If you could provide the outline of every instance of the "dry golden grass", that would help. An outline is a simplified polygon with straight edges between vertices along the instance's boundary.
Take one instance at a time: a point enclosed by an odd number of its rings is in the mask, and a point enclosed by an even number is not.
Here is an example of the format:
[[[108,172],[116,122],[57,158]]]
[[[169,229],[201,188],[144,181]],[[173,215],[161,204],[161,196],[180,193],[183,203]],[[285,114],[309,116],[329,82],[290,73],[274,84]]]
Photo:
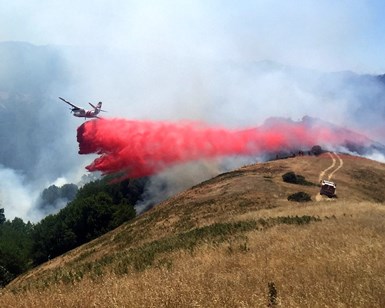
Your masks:
[[[287,194],[298,191],[298,186],[282,182],[281,175],[290,170],[303,175],[310,181],[317,181],[319,173],[330,165],[330,159],[313,157],[304,159],[299,158],[246,167],[238,173],[225,175],[207,182],[183,193],[128,224],[35,270],[11,283],[0,295],[1,307],[266,307],[269,300],[268,283],[273,282],[278,293],[277,306],[288,307],[385,307],[385,205],[375,200],[384,196],[377,191],[382,186],[377,177],[385,175],[384,165],[365,160],[344,157],[344,167],[333,176],[339,184],[338,199],[300,204],[286,201]],[[169,251],[159,251],[150,265],[138,270],[129,265],[124,273],[116,272],[116,266],[129,248],[136,249],[157,241],[200,227],[221,222],[255,221],[296,215],[318,217],[321,221],[300,225],[275,224],[268,227],[260,227],[236,233],[220,240],[216,237],[206,237],[190,250],[178,247]],[[87,263],[101,264],[100,275],[93,269],[82,274],[83,279],[69,278],[64,274],[73,273]],[[366,180],[365,185],[370,186],[372,178],[376,196],[370,194],[370,189],[362,188],[363,178],[356,178],[352,175],[366,172],[377,175]],[[318,187],[300,187],[312,195],[317,193]],[[100,259],[115,254],[115,258],[102,265]],[[68,279],[48,280],[59,273]],[[237,194],[238,198],[232,198],[232,194]],[[218,195],[225,192],[227,196]]]

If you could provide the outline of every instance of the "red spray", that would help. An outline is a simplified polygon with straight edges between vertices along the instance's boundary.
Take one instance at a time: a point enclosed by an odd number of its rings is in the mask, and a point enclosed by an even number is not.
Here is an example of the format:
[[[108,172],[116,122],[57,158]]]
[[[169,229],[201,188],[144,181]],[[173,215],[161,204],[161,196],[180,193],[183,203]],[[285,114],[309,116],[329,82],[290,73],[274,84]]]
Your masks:
[[[230,130],[219,127],[210,127],[201,123],[189,122],[180,122],[174,123],[166,122],[140,121],[120,119],[100,119],[86,122],[78,128],[77,137],[79,144],[79,154],[88,154],[95,153],[99,155],[90,165],[86,167],[89,171],[100,171],[106,174],[122,172],[128,177],[139,177],[154,174],[171,165],[200,159],[234,155],[257,155],[269,152],[279,151],[285,149],[308,148],[316,144],[326,144],[333,145],[340,144],[347,137],[340,134],[336,134],[328,127],[308,127],[302,122],[296,122],[278,121],[259,127],[242,130]]]

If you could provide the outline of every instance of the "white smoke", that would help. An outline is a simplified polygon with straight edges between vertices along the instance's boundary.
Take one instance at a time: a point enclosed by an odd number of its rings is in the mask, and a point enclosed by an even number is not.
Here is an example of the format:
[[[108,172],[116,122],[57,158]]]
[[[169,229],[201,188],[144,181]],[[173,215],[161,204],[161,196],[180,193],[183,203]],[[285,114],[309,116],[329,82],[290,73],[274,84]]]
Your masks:
[[[214,160],[200,161],[174,166],[152,177],[147,184],[141,201],[138,202],[135,206],[137,213],[141,213],[162,201],[200,182],[219,174],[221,170],[218,161]]]
[[[245,165],[258,162],[263,161],[263,157],[241,156],[235,156],[231,157],[211,159],[195,161],[177,165],[171,167],[150,178],[148,183],[146,184],[142,199],[134,206],[138,214],[139,214],[167,199],[191,187],[216,176],[222,173],[230,171]]]
[[[384,153],[374,152],[375,153],[366,156],[366,158],[377,161],[384,163],[385,163],[385,157]]]
[[[19,217],[25,220],[34,220],[42,217],[37,217],[31,212],[35,199],[36,201],[37,196],[33,189],[26,180],[22,174],[15,171],[11,169],[5,168],[0,165],[0,207],[4,208],[5,212],[6,218],[10,218]]]

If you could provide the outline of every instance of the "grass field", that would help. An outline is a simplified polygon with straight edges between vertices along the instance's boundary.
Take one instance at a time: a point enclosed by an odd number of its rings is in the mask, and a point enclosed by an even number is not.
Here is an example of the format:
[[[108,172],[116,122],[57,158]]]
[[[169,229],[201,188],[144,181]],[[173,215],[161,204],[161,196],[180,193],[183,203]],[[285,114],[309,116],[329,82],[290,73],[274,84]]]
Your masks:
[[[324,199],[304,203],[288,202],[284,196],[301,188],[310,194],[317,193],[317,187],[301,187],[281,182],[281,174],[291,169],[305,176],[307,180],[316,182],[321,169],[328,166],[327,157],[312,161],[299,159],[280,161],[243,168],[241,173],[228,174],[206,182],[168,201],[129,224],[44,265],[17,279],[0,292],[1,307],[267,307],[385,307],[385,205],[373,196],[356,193],[364,179],[351,177],[354,172],[370,167],[376,176],[372,176],[365,182],[367,187],[375,186],[373,193],[382,198],[379,188],[382,183],[371,185],[370,180],[377,181],[379,176],[385,175],[384,166],[370,161],[344,160],[344,167],[334,176],[337,183],[351,183],[350,189],[346,186],[339,190],[339,199]],[[312,165],[321,166],[318,171]]]

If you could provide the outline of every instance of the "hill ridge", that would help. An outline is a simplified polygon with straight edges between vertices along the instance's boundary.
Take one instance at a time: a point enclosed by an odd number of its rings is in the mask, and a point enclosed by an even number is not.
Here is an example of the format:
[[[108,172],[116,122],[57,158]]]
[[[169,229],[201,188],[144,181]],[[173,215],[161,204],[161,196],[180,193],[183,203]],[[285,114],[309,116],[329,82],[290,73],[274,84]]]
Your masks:
[[[46,292],[53,286],[62,287],[69,292],[65,286],[94,282],[92,287],[99,288],[101,277],[125,281],[131,277],[142,279],[147,275],[165,271],[164,275],[176,275],[179,264],[188,264],[217,250],[221,258],[217,262],[234,262],[242,256],[251,258],[259,245],[265,249],[273,249],[265,246],[267,238],[287,236],[300,239],[306,234],[315,241],[317,233],[330,247],[334,246],[340,231],[345,241],[350,242],[360,231],[360,240],[369,245],[366,239],[369,231],[376,240],[376,255],[384,242],[380,237],[381,232],[385,232],[378,223],[385,215],[383,204],[385,197],[382,180],[385,175],[385,164],[359,157],[338,153],[325,153],[319,156],[302,156],[266,162],[242,167],[234,171],[228,172],[201,183],[163,202],[156,207],[97,239],[46,263],[11,282],[7,290],[39,290]],[[325,177],[332,178],[338,185],[338,199],[315,198],[319,191],[318,181],[323,171]],[[300,185],[287,183],[282,180],[282,175],[291,170],[315,185]],[[312,196],[312,201],[304,203],[291,202],[287,200],[288,195],[302,190]],[[279,291],[285,292],[287,286],[283,284],[284,278],[274,271],[274,275]],[[288,251],[299,249],[308,241],[297,242],[298,248],[292,243]],[[374,262],[371,266],[380,272],[385,273],[385,268]],[[334,229],[337,234],[330,235],[330,240],[323,237]],[[279,259],[279,255],[269,256],[276,263]],[[384,290],[380,288],[375,296],[383,295]],[[320,261],[319,265],[322,270],[327,264]],[[304,250],[301,254],[309,262],[307,254]],[[336,248],[337,253],[344,257],[343,252]],[[288,296],[283,294],[282,298],[287,302]],[[361,231],[355,226],[366,226]],[[312,254],[313,248],[306,246]],[[204,272],[202,263],[199,267]],[[360,250],[357,255],[365,253]],[[352,235],[346,234],[349,229]],[[272,248],[277,246],[272,242]],[[339,274],[345,277],[346,273]]]

